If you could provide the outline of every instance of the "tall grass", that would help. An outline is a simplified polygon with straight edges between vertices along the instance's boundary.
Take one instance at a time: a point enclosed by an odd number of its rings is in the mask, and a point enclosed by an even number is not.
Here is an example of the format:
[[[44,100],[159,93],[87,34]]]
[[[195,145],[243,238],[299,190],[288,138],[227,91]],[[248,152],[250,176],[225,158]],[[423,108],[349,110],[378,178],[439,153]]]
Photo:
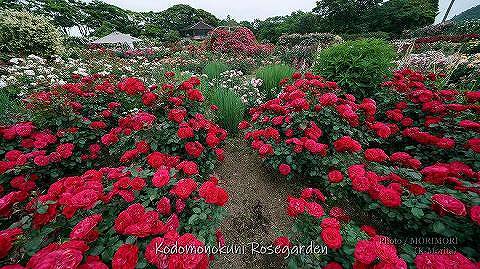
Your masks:
[[[236,93],[229,89],[223,89],[215,87],[209,87],[206,90],[206,97],[210,104],[215,105],[219,108],[215,113],[216,122],[220,125],[225,129],[231,133],[236,133],[239,122],[242,121],[244,114],[246,108],[241,99]]]
[[[3,124],[10,124],[15,122],[17,118],[21,116],[22,115],[20,107],[20,101],[12,94],[5,89],[0,89],[0,125]]]
[[[279,88],[279,84],[281,80],[287,77],[291,77],[295,70],[295,69],[288,65],[284,64],[274,64],[276,65],[271,65],[263,67],[257,70],[256,77],[263,80],[263,84],[261,85],[260,90],[264,91],[268,99],[272,99],[280,92]]]
[[[211,61],[213,62],[209,62],[204,68],[203,73],[207,75],[210,80],[213,79],[218,78],[220,74],[224,72],[229,70],[229,66],[227,64],[220,61]]]

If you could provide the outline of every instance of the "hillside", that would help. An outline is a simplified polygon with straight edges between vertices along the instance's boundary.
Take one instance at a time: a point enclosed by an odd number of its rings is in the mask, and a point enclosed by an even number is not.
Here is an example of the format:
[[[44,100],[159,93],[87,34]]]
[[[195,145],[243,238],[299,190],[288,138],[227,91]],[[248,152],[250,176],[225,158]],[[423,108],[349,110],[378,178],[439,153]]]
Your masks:
[[[458,21],[456,22],[462,21],[476,19],[480,19],[480,5],[478,5],[476,6],[471,8],[457,15],[452,18],[452,21]]]

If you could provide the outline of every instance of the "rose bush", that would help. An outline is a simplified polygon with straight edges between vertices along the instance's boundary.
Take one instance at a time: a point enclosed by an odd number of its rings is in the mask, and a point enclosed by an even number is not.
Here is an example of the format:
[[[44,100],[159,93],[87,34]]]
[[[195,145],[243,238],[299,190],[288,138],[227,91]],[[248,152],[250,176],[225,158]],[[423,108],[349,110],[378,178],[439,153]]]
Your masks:
[[[479,200],[477,158],[471,147],[476,131],[468,131],[459,127],[477,128],[474,118],[466,119],[479,107],[473,103],[469,105],[454,104],[446,106],[455,111],[446,125],[452,132],[435,129],[443,135],[432,135],[411,127],[418,119],[413,116],[423,117],[422,107],[428,112],[433,104],[425,105],[420,102],[412,104],[411,119],[400,110],[410,106],[400,102],[401,107],[385,111],[385,116],[379,115],[384,106],[388,106],[388,102],[381,103],[377,113],[377,102],[367,98],[358,103],[350,94],[343,94],[335,83],[324,81],[320,76],[294,74],[292,85],[286,85],[278,97],[250,110],[251,122],[241,122],[240,128],[246,129],[245,137],[267,165],[290,179],[299,178],[308,180],[339,201],[351,204],[358,211],[366,212],[368,217],[374,215],[388,224],[385,232],[396,237],[412,235],[456,237],[463,252],[478,258],[478,253],[472,249],[474,235],[479,233],[476,210]],[[426,90],[419,89],[412,95],[417,99],[434,95]],[[454,134],[458,136],[457,144],[442,134]],[[456,144],[458,148],[456,155],[449,153]],[[471,101],[477,94],[466,93]],[[425,143],[428,148],[422,148],[416,143]],[[420,87],[419,83],[406,84]],[[433,145],[434,151],[426,150]],[[466,115],[459,117],[462,110]],[[385,96],[398,96],[391,93]]]
[[[262,44],[258,43],[255,36],[251,30],[247,28],[243,27],[231,29],[223,28],[217,28],[210,32],[209,37],[207,40],[207,48],[212,51],[216,52],[229,53],[237,53],[249,55],[265,54],[269,54],[273,52],[274,46],[271,44]]]
[[[272,243],[281,249],[289,248],[293,250],[294,246],[314,244],[317,248],[326,247],[328,252],[316,255],[303,253],[299,255],[288,256],[289,268],[394,268],[398,269],[409,268],[414,265],[418,268],[478,268],[475,263],[460,253],[453,250],[444,249],[444,246],[429,247],[438,251],[431,253],[418,252],[408,239],[401,239],[400,245],[398,239],[380,235],[376,228],[368,225],[359,226],[343,208],[331,206],[326,203],[331,198],[326,198],[319,189],[307,188],[301,191],[300,197],[287,197],[287,214],[294,218],[294,226],[291,233],[287,236],[280,236]]]
[[[26,121],[0,128],[1,149],[0,180],[1,251],[2,265],[13,264],[19,268],[33,268],[57,266],[67,268],[100,267],[127,268],[144,267],[148,264],[162,268],[167,265],[171,268],[208,268],[209,258],[205,255],[170,254],[161,256],[155,254],[155,242],[165,241],[167,245],[177,242],[181,245],[194,244],[198,246],[217,244],[218,227],[224,213],[222,207],[228,200],[228,193],[218,185],[218,179],[210,176],[216,162],[223,159],[222,145],[227,135],[226,131],[204,117],[203,94],[195,88],[201,83],[196,76],[180,83],[174,79],[174,73],[169,72],[164,75],[169,82],[162,85],[147,87],[140,79],[133,77],[117,78],[113,75],[72,76],[72,82],[31,93],[25,100]]]

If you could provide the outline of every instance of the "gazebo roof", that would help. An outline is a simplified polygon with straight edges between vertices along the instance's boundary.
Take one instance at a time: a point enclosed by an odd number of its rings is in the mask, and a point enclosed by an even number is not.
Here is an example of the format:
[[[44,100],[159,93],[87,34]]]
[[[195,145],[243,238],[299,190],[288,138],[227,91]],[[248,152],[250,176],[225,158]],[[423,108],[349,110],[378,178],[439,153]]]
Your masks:
[[[127,43],[131,43],[135,42],[142,41],[141,39],[133,37],[128,34],[124,34],[117,31],[115,31],[108,35],[98,39],[90,43],[97,44],[110,44]]]
[[[184,30],[213,30],[214,28],[214,27],[202,21],[200,21],[190,27],[185,28]]]

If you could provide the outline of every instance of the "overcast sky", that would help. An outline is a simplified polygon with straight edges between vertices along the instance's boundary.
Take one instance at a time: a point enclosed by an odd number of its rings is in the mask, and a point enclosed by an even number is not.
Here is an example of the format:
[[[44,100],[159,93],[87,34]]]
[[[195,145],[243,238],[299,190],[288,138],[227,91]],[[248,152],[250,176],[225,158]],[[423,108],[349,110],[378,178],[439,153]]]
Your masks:
[[[182,0],[103,0],[103,1],[128,9],[135,11],[158,11],[163,10],[173,5],[181,3],[187,4],[197,8],[201,8],[206,10],[221,18],[225,18],[228,14],[237,20],[252,20],[256,18],[265,19],[265,18],[280,15],[286,15],[297,10],[311,11],[317,1],[313,0]],[[480,3],[480,0],[456,0],[450,13],[449,18]],[[440,13],[437,18],[437,22],[441,20],[451,0],[440,0]]]

